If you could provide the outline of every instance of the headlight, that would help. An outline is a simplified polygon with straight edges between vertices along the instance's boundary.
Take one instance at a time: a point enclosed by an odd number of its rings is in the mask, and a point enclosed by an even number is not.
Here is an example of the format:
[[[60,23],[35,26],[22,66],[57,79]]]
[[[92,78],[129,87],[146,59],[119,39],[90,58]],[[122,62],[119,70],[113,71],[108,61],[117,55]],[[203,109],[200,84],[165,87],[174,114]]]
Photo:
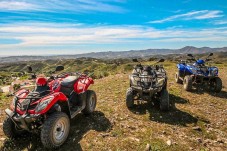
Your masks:
[[[35,110],[37,112],[39,112],[47,107],[48,104],[52,101],[54,97],[50,97],[40,102],[37,106]]]

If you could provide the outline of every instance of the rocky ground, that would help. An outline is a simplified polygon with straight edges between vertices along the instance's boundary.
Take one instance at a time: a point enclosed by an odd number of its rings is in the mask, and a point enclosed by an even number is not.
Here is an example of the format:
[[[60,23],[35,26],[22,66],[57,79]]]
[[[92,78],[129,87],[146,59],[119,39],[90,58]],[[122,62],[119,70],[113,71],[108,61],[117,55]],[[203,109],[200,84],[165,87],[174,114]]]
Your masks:
[[[222,151],[227,150],[227,73],[226,65],[219,65],[221,79],[222,77],[224,89],[218,94],[204,90],[201,88],[195,89],[191,92],[186,92],[182,89],[182,85],[174,83],[175,64],[166,63],[165,66],[169,77],[168,88],[170,94],[170,98],[172,102],[172,109],[168,112],[161,112],[157,106],[152,105],[152,103],[138,103],[133,109],[128,110],[125,104],[125,92],[129,85],[128,73],[112,75],[95,81],[95,85],[90,88],[97,92],[98,101],[96,110],[91,116],[85,116],[81,114],[71,121],[71,130],[70,135],[67,141],[59,150],[127,150],[174,150],[201,150]],[[7,139],[2,132],[2,124],[4,116],[3,110],[9,105],[10,98],[0,104],[0,150],[45,150],[42,146],[38,135],[25,135],[22,139],[13,140]]]

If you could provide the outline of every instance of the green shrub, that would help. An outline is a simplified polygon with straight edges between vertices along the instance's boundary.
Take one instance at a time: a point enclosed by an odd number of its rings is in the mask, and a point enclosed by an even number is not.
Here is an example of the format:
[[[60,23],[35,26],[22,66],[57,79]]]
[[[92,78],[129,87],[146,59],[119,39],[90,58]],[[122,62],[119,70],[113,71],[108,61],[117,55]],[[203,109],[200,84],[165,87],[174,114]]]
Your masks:
[[[109,73],[107,72],[103,72],[103,76],[105,77],[109,76]]]
[[[124,70],[127,71],[131,71],[133,69],[133,65],[132,64],[128,64],[124,66]]]
[[[18,90],[19,88],[20,90],[20,84],[14,84],[13,87],[14,91]]]

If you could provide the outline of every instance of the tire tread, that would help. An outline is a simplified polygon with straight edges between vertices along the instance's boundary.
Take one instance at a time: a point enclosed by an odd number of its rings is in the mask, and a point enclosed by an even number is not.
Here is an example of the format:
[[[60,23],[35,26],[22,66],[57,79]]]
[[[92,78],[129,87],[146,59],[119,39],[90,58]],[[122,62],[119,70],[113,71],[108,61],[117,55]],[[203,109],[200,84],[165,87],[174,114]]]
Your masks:
[[[66,117],[68,118],[67,114],[66,114],[62,112],[54,112],[56,113],[50,114],[52,115],[48,117],[46,121],[45,121],[41,130],[41,141],[44,146],[45,147],[50,149],[51,148],[57,148],[62,145],[65,142],[62,142],[62,144],[56,145],[58,146],[54,145],[54,143],[51,138],[50,133],[51,129],[53,129],[53,123],[55,123],[58,118],[61,117]]]
[[[126,96],[126,106],[129,108],[133,107],[134,103],[133,94],[133,90],[131,87],[127,89]]]

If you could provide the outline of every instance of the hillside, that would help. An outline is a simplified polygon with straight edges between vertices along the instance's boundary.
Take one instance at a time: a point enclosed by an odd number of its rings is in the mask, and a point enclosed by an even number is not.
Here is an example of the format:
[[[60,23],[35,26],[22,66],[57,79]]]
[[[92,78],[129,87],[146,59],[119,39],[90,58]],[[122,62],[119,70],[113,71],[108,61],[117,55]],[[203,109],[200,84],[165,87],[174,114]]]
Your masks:
[[[103,60],[91,58],[81,58],[77,59],[52,60],[36,61],[20,62],[16,63],[8,63],[0,64],[0,86],[3,82],[1,81],[10,81],[11,76],[17,76],[21,74],[22,78],[27,77],[27,67],[28,65],[32,67],[34,72],[38,75],[40,74],[44,74],[48,76],[52,75],[51,74],[51,71],[54,71],[56,66],[59,65],[63,65],[65,69],[61,72],[84,72],[85,70],[91,73],[94,73],[92,77],[98,79],[104,77],[105,77],[111,74],[122,73],[122,72],[130,70],[132,66],[130,62],[132,61],[127,59],[109,60]]]
[[[54,59],[34,61],[26,61],[16,62],[4,63],[0,63],[0,85],[9,85],[12,81],[12,77],[20,77],[23,79],[28,77],[29,75],[26,73],[28,65],[32,67],[37,74],[44,74],[50,76],[51,71],[53,71],[57,65],[64,65],[65,69],[63,72],[84,72],[85,70],[94,73],[92,77],[98,79],[109,75],[113,75],[131,70],[132,66],[132,62],[131,58],[108,59],[83,58],[78,58],[74,59],[58,59],[54,60]],[[141,61],[151,60],[152,61],[156,61],[161,58],[163,58],[169,61],[172,61],[176,63],[180,60],[186,60],[186,54],[172,54],[170,55],[162,55],[148,56],[138,59]],[[211,64],[213,63],[222,64],[227,61],[227,52],[217,52],[219,53],[214,53],[214,56],[212,58]],[[201,58],[205,59],[208,54],[207,53],[203,54],[195,54],[195,58]]]
[[[215,53],[220,52],[227,52],[227,47],[219,48],[215,48],[205,47],[199,48],[191,46],[186,46],[186,47],[179,49],[152,49],[140,50],[120,51],[97,52],[96,52],[80,54],[63,55],[43,56],[19,56],[1,57],[0,59],[0,63],[20,62],[23,61],[34,61],[47,60],[70,59],[74,59],[83,57],[90,58],[109,59],[129,58],[138,57],[144,57],[160,55],[179,54],[184,54],[188,53],[199,54],[213,52]]]
[[[59,150],[128,150],[144,150],[149,147],[153,150],[164,150],[168,151],[185,150],[200,150],[223,151],[227,150],[227,129],[226,125],[227,121],[227,104],[226,100],[227,96],[227,64],[218,64],[224,87],[221,93],[217,94],[200,89],[195,89],[191,92],[186,92],[182,89],[182,85],[174,83],[174,74],[176,70],[175,63],[167,62],[164,65],[167,71],[169,79],[168,84],[168,89],[170,93],[170,98],[172,102],[172,108],[170,112],[163,112],[159,111],[158,107],[148,103],[137,104],[132,110],[128,110],[125,104],[125,92],[129,85],[128,75],[131,71],[126,71],[121,73],[110,75],[107,77],[95,80],[95,84],[90,88],[96,91],[98,99],[97,108],[95,112],[90,116],[85,116],[81,114],[71,121],[71,128],[70,135],[67,141]],[[41,151],[45,150],[42,146],[38,135],[26,135],[23,139],[13,140],[6,139],[0,128],[0,150],[34,150]],[[2,123],[4,116],[3,109],[7,108],[12,98],[0,97],[0,123]],[[118,68],[123,68],[127,63],[119,66]]]
[[[50,59],[38,60],[38,56],[36,56],[37,60],[29,61],[23,60],[23,57],[19,58],[24,61],[11,62],[7,62],[1,63],[1,60],[0,63],[0,73],[1,71],[10,72],[22,72],[26,71],[27,64],[33,67],[35,71],[40,72],[48,72],[54,69],[55,66],[60,65],[64,65],[66,71],[79,71],[87,69],[88,70],[92,69],[93,70],[97,70],[97,68],[101,68],[106,67],[107,71],[111,70],[115,70],[115,67],[121,65],[121,64],[125,66],[126,64],[131,62],[132,58],[128,57],[127,58],[109,59],[103,59],[92,57],[83,57],[71,59],[60,59],[58,58],[54,59]],[[175,61],[176,62],[182,59],[184,60],[187,58],[186,54],[191,53],[189,49],[183,49],[184,53],[185,54],[179,54],[159,55],[155,55],[151,56],[147,55],[145,57],[135,56],[135,58],[139,58],[141,61],[152,60],[154,61],[163,58],[167,60]],[[214,52],[214,56],[212,56],[212,61],[221,63],[227,61],[227,52]],[[195,58],[201,58],[205,59],[207,57],[208,53],[203,53],[201,54],[194,54]]]

